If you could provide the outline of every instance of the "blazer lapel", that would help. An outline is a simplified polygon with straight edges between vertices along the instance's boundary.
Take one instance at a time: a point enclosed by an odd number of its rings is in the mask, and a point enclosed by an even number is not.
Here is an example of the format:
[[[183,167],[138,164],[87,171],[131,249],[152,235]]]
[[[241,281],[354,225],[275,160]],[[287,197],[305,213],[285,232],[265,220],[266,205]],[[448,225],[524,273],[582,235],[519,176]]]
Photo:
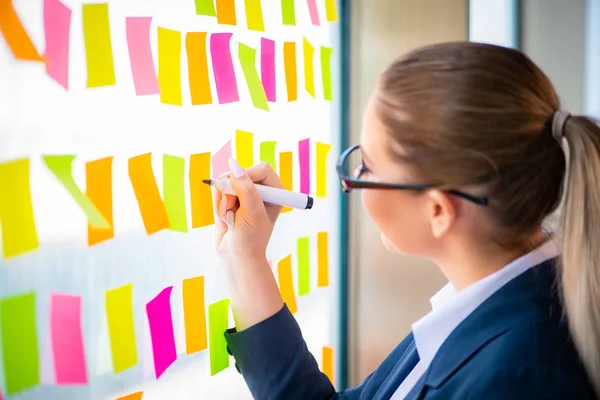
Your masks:
[[[398,362],[394,368],[383,382],[373,397],[373,400],[388,400],[392,396],[399,386],[414,368],[418,362],[419,358],[414,341],[414,339],[407,348],[402,358]]]

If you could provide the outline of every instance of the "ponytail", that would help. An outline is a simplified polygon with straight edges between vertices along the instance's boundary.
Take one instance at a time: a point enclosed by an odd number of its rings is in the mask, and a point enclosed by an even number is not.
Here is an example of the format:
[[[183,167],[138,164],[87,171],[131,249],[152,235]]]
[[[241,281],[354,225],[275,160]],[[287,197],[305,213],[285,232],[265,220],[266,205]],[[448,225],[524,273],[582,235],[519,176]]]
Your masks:
[[[565,124],[564,133],[568,146],[568,168],[565,198],[561,227],[563,244],[561,282],[563,297],[572,337],[596,392],[600,397],[600,127],[591,119],[580,116],[571,116]]]

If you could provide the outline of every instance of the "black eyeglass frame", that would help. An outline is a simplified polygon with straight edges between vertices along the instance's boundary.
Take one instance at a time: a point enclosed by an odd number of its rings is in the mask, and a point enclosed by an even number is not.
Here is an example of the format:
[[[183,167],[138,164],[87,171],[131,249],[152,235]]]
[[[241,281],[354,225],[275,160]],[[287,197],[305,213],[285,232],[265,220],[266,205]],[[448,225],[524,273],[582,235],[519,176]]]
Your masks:
[[[354,189],[367,189],[404,190],[423,191],[436,188],[438,185],[399,184],[376,182],[360,180],[363,171],[360,172],[356,178],[350,177],[344,173],[344,165],[350,154],[359,149],[361,145],[355,145],[345,150],[341,155],[337,163],[336,168],[342,186],[342,190],[346,193],[350,193]],[[446,192],[455,196],[460,197],[481,206],[487,206],[489,203],[487,198],[475,196],[456,190],[443,190]]]

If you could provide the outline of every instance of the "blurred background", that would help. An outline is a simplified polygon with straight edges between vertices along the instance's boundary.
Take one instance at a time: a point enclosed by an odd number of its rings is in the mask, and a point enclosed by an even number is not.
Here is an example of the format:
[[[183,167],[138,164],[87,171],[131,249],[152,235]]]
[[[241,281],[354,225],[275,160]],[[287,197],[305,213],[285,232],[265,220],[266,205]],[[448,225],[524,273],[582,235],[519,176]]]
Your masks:
[[[394,59],[420,46],[441,42],[467,40],[497,44],[520,49],[530,56],[552,80],[560,96],[564,108],[575,114],[586,114],[600,118],[600,0],[349,0],[346,6],[345,27],[347,34],[347,70],[348,92],[346,116],[348,143],[358,143],[363,111],[380,72]],[[389,353],[410,330],[412,323],[430,310],[429,298],[446,283],[444,276],[429,262],[392,253],[383,247],[379,233],[362,208],[360,195],[350,197],[348,207],[348,297],[348,387],[357,385],[380,364]]]

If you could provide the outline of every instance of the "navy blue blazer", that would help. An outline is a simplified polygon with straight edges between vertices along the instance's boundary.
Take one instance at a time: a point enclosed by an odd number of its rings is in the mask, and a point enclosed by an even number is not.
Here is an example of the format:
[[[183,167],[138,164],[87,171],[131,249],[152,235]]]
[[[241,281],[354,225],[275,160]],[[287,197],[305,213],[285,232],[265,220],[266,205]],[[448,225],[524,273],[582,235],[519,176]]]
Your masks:
[[[429,367],[406,398],[411,400],[420,399],[484,399],[488,400],[503,399],[572,399],[583,400],[596,398],[569,334],[556,287],[554,261],[548,261],[529,270],[508,283],[485,301],[454,330],[440,348]],[[336,393],[328,378],[320,372],[316,361],[307,349],[298,325],[285,305],[282,310],[270,318],[241,332],[230,330],[225,334],[229,350],[255,399],[308,399],[389,399],[419,360],[412,334],[408,335],[387,358],[359,387]]]

